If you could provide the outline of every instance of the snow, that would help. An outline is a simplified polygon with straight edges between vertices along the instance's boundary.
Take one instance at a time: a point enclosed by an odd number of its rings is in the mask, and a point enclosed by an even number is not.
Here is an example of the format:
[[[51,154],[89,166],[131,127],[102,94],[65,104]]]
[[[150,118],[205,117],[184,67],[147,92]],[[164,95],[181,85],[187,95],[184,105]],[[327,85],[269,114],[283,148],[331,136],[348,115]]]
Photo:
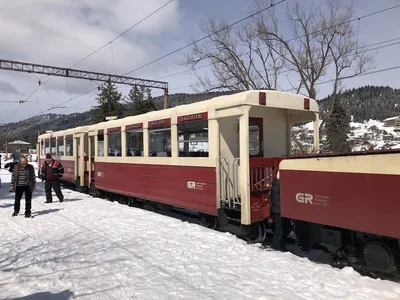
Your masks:
[[[359,151],[366,146],[363,143],[368,142],[371,144],[372,148],[376,150],[384,146],[387,149],[400,149],[400,135],[395,131],[395,127],[391,126],[385,127],[384,122],[376,120],[370,120],[362,123],[356,122],[350,122],[351,131],[348,135],[350,140],[354,143],[353,147],[353,151]],[[313,134],[313,122],[310,122],[302,126],[294,126],[293,128],[297,134],[299,140],[305,145],[311,146],[310,142]],[[303,131],[309,137],[309,141],[302,141],[300,135]],[[325,136],[321,136],[321,141],[325,139]],[[321,119],[319,125],[322,121]]]
[[[10,145],[15,145],[13,144],[20,145],[29,145],[30,143],[24,141],[18,140],[15,141],[7,143]]]
[[[384,121],[388,121],[395,120],[399,118],[399,116],[396,116],[392,117],[384,119]]]
[[[389,281],[377,280],[361,276],[351,268],[339,270],[323,264],[317,264],[289,253],[263,250],[259,245],[249,245],[231,234],[219,232],[176,219],[143,210],[122,205],[64,189],[65,202],[60,204],[55,196],[52,204],[45,204],[44,187],[40,179],[33,198],[32,211],[33,219],[24,219],[24,200],[21,204],[21,215],[12,219],[13,194],[8,192],[10,173],[3,168],[0,172],[2,183],[0,190],[0,281],[1,299],[7,299],[30,296],[34,299],[67,299],[71,298],[84,299],[281,299],[375,299],[400,299],[400,285]]]

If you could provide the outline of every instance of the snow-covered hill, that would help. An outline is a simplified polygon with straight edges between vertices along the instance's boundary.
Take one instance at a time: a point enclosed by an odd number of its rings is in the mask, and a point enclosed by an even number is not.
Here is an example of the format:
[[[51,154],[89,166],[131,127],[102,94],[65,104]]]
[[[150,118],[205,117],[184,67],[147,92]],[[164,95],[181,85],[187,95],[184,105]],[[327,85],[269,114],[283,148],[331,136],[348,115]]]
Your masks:
[[[395,130],[395,127],[385,127],[383,122],[375,120],[370,120],[362,123],[352,122],[350,123],[351,131],[348,135],[353,151],[367,150],[371,149],[376,150],[383,149],[396,149],[400,148],[400,137]],[[296,138],[307,148],[312,148],[313,127],[313,123],[311,122],[303,126],[294,127],[293,130],[295,132]],[[325,140],[325,136],[321,136],[321,144]]]

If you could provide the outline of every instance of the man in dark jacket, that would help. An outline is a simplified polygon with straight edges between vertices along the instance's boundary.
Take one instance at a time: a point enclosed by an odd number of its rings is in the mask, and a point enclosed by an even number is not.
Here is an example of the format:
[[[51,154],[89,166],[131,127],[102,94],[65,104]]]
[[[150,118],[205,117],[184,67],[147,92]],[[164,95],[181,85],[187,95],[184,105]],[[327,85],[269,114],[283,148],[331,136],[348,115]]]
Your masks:
[[[45,180],[45,187],[46,199],[45,203],[52,203],[52,188],[53,188],[60,202],[63,202],[64,197],[61,191],[60,183],[60,179],[62,178],[64,173],[64,169],[62,165],[59,161],[53,159],[51,155],[48,152],[46,155],[46,161],[42,164],[41,169],[40,175],[39,177],[43,180]]]
[[[290,220],[281,216],[280,205],[280,185],[279,172],[278,170],[277,177],[273,179],[272,184],[271,198],[272,204],[271,210],[272,218],[275,224],[275,229],[271,247],[276,250],[287,251],[286,246],[286,239],[290,232]]]
[[[13,161],[6,164],[4,167],[5,169],[9,168],[8,169],[11,174],[13,171],[14,166],[20,161],[13,155],[15,154],[11,154],[11,159],[12,157]]]
[[[28,164],[27,160],[25,156],[21,156],[19,162],[15,165],[13,169],[10,187],[10,191],[14,191],[15,193],[14,212],[11,216],[18,216],[20,209],[20,200],[25,192],[25,217],[30,219],[31,215],[31,204],[32,194],[36,188],[36,178],[34,168],[32,165]]]

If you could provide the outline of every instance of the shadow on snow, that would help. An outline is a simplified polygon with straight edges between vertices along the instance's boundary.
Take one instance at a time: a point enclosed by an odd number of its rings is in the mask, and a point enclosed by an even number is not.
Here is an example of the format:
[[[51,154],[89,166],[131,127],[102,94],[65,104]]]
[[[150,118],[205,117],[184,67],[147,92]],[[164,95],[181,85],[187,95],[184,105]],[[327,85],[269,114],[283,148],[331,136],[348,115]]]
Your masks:
[[[67,290],[57,293],[45,292],[41,292],[22,297],[17,298],[13,298],[13,300],[64,300],[71,299],[74,295],[73,291],[68,290]]]

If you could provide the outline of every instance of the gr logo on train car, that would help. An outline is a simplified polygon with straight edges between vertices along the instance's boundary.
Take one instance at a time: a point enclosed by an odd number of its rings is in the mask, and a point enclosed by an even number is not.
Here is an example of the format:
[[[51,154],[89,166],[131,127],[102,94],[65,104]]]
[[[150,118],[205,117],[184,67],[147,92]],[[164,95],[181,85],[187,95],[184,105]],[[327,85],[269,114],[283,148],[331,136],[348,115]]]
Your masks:
[[[307,193],[297,193],[295,197],[297,202],[307,204],[313,204],[314,195]]]

